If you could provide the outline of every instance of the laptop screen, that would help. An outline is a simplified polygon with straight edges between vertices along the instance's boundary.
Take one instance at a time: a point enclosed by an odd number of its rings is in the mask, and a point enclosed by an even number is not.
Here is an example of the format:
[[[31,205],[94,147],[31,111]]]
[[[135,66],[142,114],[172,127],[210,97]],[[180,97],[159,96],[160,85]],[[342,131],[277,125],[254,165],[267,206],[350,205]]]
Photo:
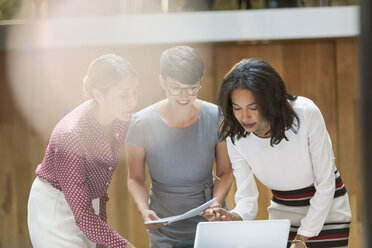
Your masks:
[[[210,222],[200,222],[197,227],[194,248],[223,248],[227,247],[232,248],[246,248],[250,247],[255,248],[286,248],[290,229],[290,221],[286,219],[282,220],[264,220],[242,221],[232,221]]]

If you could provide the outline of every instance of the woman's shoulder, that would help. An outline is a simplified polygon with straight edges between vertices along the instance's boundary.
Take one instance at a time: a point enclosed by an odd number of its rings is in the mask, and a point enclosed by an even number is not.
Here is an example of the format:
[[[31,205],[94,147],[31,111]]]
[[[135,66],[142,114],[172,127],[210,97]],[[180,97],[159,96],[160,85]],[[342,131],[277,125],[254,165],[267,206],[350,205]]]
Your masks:
[[[221,115],[219,113],[218,106],[212,103],[205,101],[201,101],[202,105],[201,113],[200,115],[201,119],[207,123],[209,123],[206,125],[210,125],[216,122],[218,127],[221,119]]]
[[[91,102],[87,101],[78,106],[67,114],[58,122],[53,131],[53,133],[57,133],[61,134],[66,133],[73,134],[77,134],[81,132],[82,130],[86,125],[87,120],[89,116],[89,109],[90,103]]]
[[[217,110],[218,108],[219,107],[215,104],[207,101],[201,100],[199,100],[204,108],[208,109],[209,110]]]
[[[209,114],[213,116],[218,116],[218,107],[217,105],[210,102],[205,101],[201,100],[200,99],[202,106],[202,112],[207,113],[205,114]]]
[[[311,99],[304,97],[298,97],[295,102],[293,106],[293,108],[303,123],[306,123],[310,121],[319,120],[323,119],[322,114],[320,110],[317,106]]]
[[[149,122],[154,120],[157,114],[156,111],[157,111],[156,107],[158,103],[155,103],[140,110],[132,115],[130,122],[130,126],[134,126],[143,125]]]
[[[68,153],[78,154],[82,154],[83,149],[82,143],[83,145],[82,136],[82,131],[76,128],[71,128],[71,126],[61,125],[57,125],[50,136],[49,145],[48,145],[50,148],[57,149],[67,154],[67,151],[69,151]]]
[[[298,113],[303,113],[315,111],[318,111],[318,108],[314,102],[310,99],[302,96],[298,96],[296,100],[294,102],[292,106],[294,110]]]
[[[159,102],[152,104],[146,107],[145,107],[137,112],[133,114],[133,117],[144,119],[149,118],[157,112],[156,108]]]
[[[251,135],[247,135],[249,136],[238,138],[237,136],[233,137],[227,137],[226,139],[226,143],[229,151],[235,150],[233,151],[238,151],[240,152],[242,148],[244,151],[244,147],[251,144],[252,146],[252,139]]]

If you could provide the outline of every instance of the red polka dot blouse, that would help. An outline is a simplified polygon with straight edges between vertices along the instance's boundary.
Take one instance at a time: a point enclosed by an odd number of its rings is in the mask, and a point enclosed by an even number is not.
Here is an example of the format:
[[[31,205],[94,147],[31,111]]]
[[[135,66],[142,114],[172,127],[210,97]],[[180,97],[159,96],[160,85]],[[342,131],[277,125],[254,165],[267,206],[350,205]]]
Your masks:
[[[89,240],[95,243],[101,244],[110,247],[124,247],[127,241],[109,226],[106,223],[106,203],[109,199],[107,192],[112,176],[118,165],[120,152],[124,144],[129,122],[115,120],[113,124],[113,129],[115,140],[114,145],[112,148],[102,126],[98,123],[90,109],[90,102],[87,101],[76,108],[62,119],[57,125],[53,131],[43,160],[36,170],[36,175],[46,180],[53,186],[64,193],[67,202],[70,207],[75,218],[76,223]],[[96,216],[92,203],[94,198],[100,198],[100,213]]]

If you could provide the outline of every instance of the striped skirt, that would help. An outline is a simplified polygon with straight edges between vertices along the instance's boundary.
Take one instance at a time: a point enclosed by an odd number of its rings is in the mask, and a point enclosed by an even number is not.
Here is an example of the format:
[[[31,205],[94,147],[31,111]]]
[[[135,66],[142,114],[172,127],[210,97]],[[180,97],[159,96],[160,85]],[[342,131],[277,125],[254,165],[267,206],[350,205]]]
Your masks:
[[[348,242],[351,217],[351,213],[347,191],[338,171],[335,172],[336,180],[336,189],[331,207],[322,229],[318,236],[309,238],[306,244],[309,248],[326,247],[348,247]],[[300,226],[301,220],[306,214],[310,205],[310,200],[315,193],[315,186],[310,186],[305,188],[291,191],[282,191],[272,190],[273,198],[272,196],[271,205],[268,209],[270,219],[291,219],[291,228],[288,243],[288,248],[291,242],[295,237]]]

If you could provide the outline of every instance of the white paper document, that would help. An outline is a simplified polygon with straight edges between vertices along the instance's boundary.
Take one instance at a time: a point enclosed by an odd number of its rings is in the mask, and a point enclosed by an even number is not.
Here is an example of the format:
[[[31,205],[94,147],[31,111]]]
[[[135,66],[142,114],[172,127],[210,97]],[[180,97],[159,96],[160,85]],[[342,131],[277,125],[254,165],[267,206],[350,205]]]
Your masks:
[[[188,211],[183,214],[169,217],[163,218],[158,220],[154,220],[145,222],[145,224],[150,224],[161,223],[170,224],[170,223],[178,221],[196,216],[198,215],[204,210],[211,206],[212,204],[216,199],[217,198],[214,198],[203,204],[198,207],[192,209]]]

